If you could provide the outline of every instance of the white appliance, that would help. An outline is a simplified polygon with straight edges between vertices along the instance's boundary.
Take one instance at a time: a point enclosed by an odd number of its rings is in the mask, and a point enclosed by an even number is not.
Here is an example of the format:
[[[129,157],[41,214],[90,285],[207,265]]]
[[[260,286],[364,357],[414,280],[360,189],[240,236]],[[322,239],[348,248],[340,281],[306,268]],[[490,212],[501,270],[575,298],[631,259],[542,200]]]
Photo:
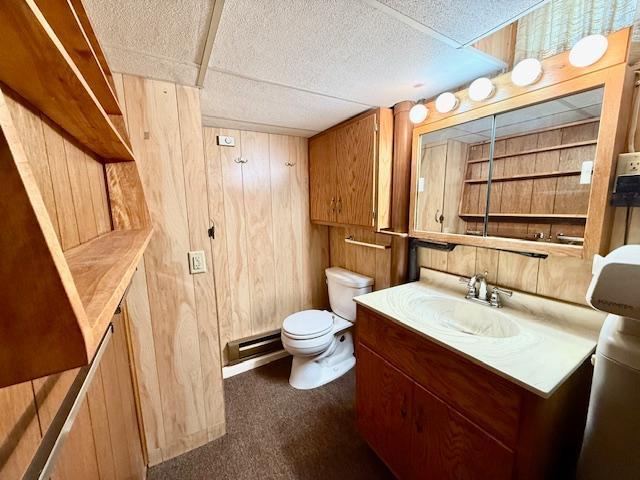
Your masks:
[[[338,267],[332,267],[325,270],[327,280],[329,300],[332,312],[317,310],[306,310],[290,315],[284,320],[281,335],[283,347],[293,356],[292,367],[289,382],[295,389],[311,389],[325,384],[343,375],[355,365],[354,347],[351,329],[356,319],[356,305],[352,298],[372,291],[373,279]]]
[[[629,245],[618,248],[605,257],[595,256],[593,264],[593,277],[587,293],[587,300],[595,309],[610,312],[603,325],[596,350],[593,380],[587,421],[577,475],[579,480],[636,480],[640,478],[640,254],[640,245]]]

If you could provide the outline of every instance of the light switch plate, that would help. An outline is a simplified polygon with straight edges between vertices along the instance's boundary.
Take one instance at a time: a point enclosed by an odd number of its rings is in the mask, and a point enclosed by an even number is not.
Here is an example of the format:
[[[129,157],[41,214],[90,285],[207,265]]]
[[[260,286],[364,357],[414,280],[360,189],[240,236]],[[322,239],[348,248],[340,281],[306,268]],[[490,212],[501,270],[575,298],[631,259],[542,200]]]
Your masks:
[[[231,147],[235,146],[235,138],[231,136],[227,136],[219,135],[215,138],[217,139],[217,145],[222,146],[227,146]]]
[[[593,161],[584,161],[582,164],[581,169],[580,180],[580,184],[590,184],[591,182],[591,178],[593,170]]]
[[[189,265],[189,269],[191,274],[204,273],[207,271],[205,254],[202,250],[200,251],[192,251],[188,252]]]

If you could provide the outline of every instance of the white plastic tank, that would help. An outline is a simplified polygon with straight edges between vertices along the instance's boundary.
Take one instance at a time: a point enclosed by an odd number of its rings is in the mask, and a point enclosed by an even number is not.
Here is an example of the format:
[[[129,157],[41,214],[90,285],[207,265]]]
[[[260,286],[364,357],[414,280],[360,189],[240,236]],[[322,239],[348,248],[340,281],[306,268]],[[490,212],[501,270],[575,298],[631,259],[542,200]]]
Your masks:
[[[356,305],[352,298],[360,295],[371,292],[374,281],[372,278],[338,267],[332,267],[325,270],[327,280],[329,300],[332,312],[345,319],[353,322],[356,318]]]
[[[577,475],[579,480],[637,480],[640,476],[640,368],[640,245],[619,247],[605,257],[596,256],[594,260],[593,277],[587,296],[589,303],[598,310],[610,312],[601,330],[596,350],[593,379],[588,413]]]

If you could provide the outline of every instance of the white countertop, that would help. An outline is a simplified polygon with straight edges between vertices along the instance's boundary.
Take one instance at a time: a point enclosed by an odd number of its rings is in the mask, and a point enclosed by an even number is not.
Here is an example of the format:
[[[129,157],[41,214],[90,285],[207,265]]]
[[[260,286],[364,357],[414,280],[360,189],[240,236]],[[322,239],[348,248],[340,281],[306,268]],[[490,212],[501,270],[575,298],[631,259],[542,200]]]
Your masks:
[[[457,282],[459,277],[422,268],[420,281],[378,291],[356,297],[356,302],[417,333],[457,353],[538,395],[547,398],[594,352],[599,331],[605,315],[589,308],[517,292],[510,298],[503,297],[504,308],[495,309],[495,314],[505,314],[516,324],[518,333],[513,336],[502,338],[478,336],[447,327],[435,319],[434,309],[442,308],[443,301],[465,301],[466,286]],[[493,313],[493,307],[478,305],[477,307]]]

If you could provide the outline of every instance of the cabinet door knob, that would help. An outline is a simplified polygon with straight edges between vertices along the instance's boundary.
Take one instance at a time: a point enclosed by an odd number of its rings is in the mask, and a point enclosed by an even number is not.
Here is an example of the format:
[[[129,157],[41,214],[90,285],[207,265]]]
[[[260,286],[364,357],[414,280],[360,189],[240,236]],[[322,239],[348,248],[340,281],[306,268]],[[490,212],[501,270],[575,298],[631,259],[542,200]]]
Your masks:
[[[440,213],[440,210],[438,209],[435,214],[435,219],[436,223],[443,223],[444,217],[444,215]]]
[[[337,202],[337,212],[340,213],[341,213],[342,204],[341,199],[340,197]]]
[[[287,163],[286,161],[285,166],[292,167],[296,165],[296,163],[288,162]]]
[[[330,212],[335,212],[335,197],[332,197],[330,204]]]

